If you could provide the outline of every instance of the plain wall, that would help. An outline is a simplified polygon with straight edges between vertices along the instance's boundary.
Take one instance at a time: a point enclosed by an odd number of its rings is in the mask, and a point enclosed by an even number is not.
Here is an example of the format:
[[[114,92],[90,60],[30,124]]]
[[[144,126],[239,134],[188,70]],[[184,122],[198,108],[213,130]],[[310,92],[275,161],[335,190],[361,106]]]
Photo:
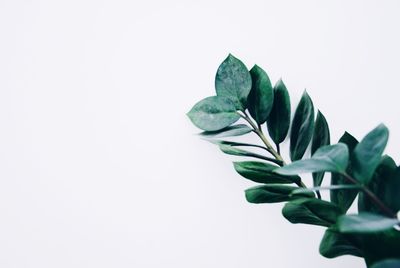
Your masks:
[[[318,248],[324,229],[320,227],[290,224],[280,215],[281,205],[254,205],[246,203],[243,190],[254,185],[234,172],[231,162],[234,158],[222,154],[216,147],[201,140],[194,134],[199,132],[184,115],[197,101],[214,93],[214,77],[218,66],[229,52],[242,59],[250,69],[255,62],[265,69],[273,82],[282,77],[290,92],[294,107],[305,88],[329,121],[333,142],[347,129],[359,139],[382,121],[392,131],[387,152],[399,160],[400,134],[399,118],[400,58],[400,1],[256,1],[185,1],[181,0],[125,1],[116,0],[98,1],[21,1],[1,0],[0,5],[0,262],[1,268],[106,267],[237,268],[260,267],[364,267],[362,259],[344,256],[330,261],[319,255]]]

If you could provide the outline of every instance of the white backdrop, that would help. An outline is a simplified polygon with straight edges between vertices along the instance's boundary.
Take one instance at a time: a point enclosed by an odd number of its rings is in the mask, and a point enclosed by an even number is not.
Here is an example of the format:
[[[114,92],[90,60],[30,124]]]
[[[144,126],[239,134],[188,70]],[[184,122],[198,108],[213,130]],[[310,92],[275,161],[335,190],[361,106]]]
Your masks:
[[[255,62],[263,67],[274,82],[282,76],[296,104],[305,87],[329,121],[334,142],[347,129],[359,138],[382,121],[392,130],[387,152],[399,159],[400,134],[399,115],[400,1],[256,1],[185,1],[181,0],[125,1],[114,0],[78,1],[21,1],[1,0],[0,8],[0,266],[4,268],[97,267],[245,268],[252,267],[364,267],[361,259],[346,256],[329,261],[317,254],[323,228],[289,224],[280,216],[281,205],[252,205],[245,202],[243,190],[253,184],[239,177],[232,168],[231,159],[194,135],[198,131],[184,115],[195,102],[214,93],[214,76],[219,63],[231,52],[251,67]]]

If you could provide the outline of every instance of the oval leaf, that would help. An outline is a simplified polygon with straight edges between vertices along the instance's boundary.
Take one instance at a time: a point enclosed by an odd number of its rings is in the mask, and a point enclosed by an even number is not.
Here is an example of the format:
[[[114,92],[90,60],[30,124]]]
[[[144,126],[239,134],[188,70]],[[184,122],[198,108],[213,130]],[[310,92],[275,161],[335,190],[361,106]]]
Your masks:
[[[367,184],[371,179],[377,166],[379,165],[381,158],[383,152],[386,146],[388,140],[389,132],[386,126],[382,124],[380,125],[367,134],[355,148],[352,160],[353,175],[356,179],[362,183]]]
[[[337,219],[342,213],[342,212],[338,207],[333,204],[329,202],[314,198],[310,198],[308,199],[299,199],[288,203],[283,207],[282,213],[285,218],[292,223],[300,223],[316,225],[325,226],[329,226],[335,223]]]
[[[347,211],[350,207],[359,192],[358,190],[339,190],[335,191],[330,191],[330,201],[338,205],[343,211]],[[354,149],[359,142],[349,133],[345,132],[339,140],[340,143],[346,144],[349,150],[349,154],[350,156],[348,166],[345,173],[352,175],[352,156]],[[338,173],[332,173],[331,180],[331,185],[354,185],[347,180],[344,176]]]
[[[282,80],[279,80],[274,87],[274,97],[273,106],[271,111],[267,119],[267,125],[269,134],[271,138],[275,144],[279,144],[284,141],[288,133],[289,127],[290,125],[291,107],[289,94]]]
[[[218,96],[224,96],[230,98],[233,102],[237,110],[245,110],[247,103],[247,99],[250,92],[252,83],[250,74],[247,68],[240,60],[230,54],[222,63],[219,67],[216,75],[215,84],[216,92]]]
[[[236,112],[235,106],[228,98],[217,96],[212,96],[204,99],[195,104],[193,108],[187,114],[190,119],[194,125],[203,130],[210,131],[217,131],[227,127],[237,121],[240,117]]]
[[[315,126],[312,141],[311,148],[311,152],[312,156],[320,147],[331,144],[330,143],[330,136],[329,127],[325,117],[324,116],[320,111],[318,111],[317,116],[315,123]]]
[[[321,187],[303,188],[299,188],[293,191],[292,194],[293,195],[303,194],[304,193],[317,191],[328,190],[332,191],[345,190],[352,190],[356,189],[358,190],[362,189],[362,187],[358,185],[332,185],[330,186]]]
[[[246,190],[245,193],[246,198],[249,203],[274,203],[283,202],[291,200],[294,200],[298,198],[310,197],[314,197],[314,193],[305,193],[301,196],[290,196],[290,193],[298,187],[289,186],[277,184],[268,184],[270,185],[257,186]]]
[[[314,110],[312,101],[306,91],[305,91],[296,110],[294,115],[290,137],[290,157],[293,162],[302,158],[311,140],[313,132],[314,126]]]
[[[364,256],[362,250],[356,246],[356,243],[352,241],[351,237],[347,235],[341,234],[331,229],[327,229],[324,234],[324,235],[320,244],[319,251],[321,255],[327,258],[335,258],[339,256],[346,255],[351,255],[360,257]]]
[[[274,171],[277,167],[277,166],[262,162],[252,161],[245,161],[243,162],[234,162],[234,167],[237,172],[242,176],[247,179],[260,183],[299,183],[301,179],[297,176],[285,176],[275,173]]]
[[[267,150],[266,147],[264,147],[260,145],[245,143],[237,142],[222,140],[209,140],[210,142],[215,144],[218,145],[222,145],[237,146],[250,147],[259,148],[265,150]]]
[[[344,233],[355,233],[353,234],[359,233],[363,234],[381,232],[392,229],[396,224],[399,224],[399,220],[397,219],[385,217],[380,215],[364,212],[356,215],[344,215],[339,218],[337,222],[337,227],[339,232]]]
[[[400,259],[389,259],[385,260],[377,262],[370,267],[372,268],[399,268],[400,266]]]
[[[272,86],[269,78],[267,74],[263,69],[256,65],[250,70],[252,82],[252,87],[250,93],[248,97],[248,109],[251,115],[259,125],[263,124],[267,119],[268,115],[269,115],[273,105],[274,98]]]
[[[367,187],[389,208],[393,211],[400,211],[400,200],[399,196],[400,190],[400,170],[392,158],[388,156],[384,156],[381,161]],[[381,214],[385,214],[385,212],[378,206],[367,196],[361,192],[358,199],[358,205],[359,211],[363,211],[376,213]]]
[[[222,138],[227,137],[238,136],[246,134],[252,131],[252,129],[246,125],[244,124],[237,124],[239,125],[230,126],[226,128],[222,129],[218,131],[206,131],[198,134],[204,138],[211,139]]]
[[[223,152],[230,155],[241,156],[252,157],[265,160],[268,161],[279,164],[282,162],[273,158],[266,157],[262,155],[248,151],[237,148],[230,145],[219,143],[217,143],[222,152]]]
[[[318,111],[312,140],[311,147],[311,156],[315,153],[317,149],[323,146],[331,144],[330,143],[330,134],[328,124],[323,114],[319,111]],[[314,173],[312,174],[313,178],[313,185],[316,186],[320,186],[324,177],[324,172],[317,172],[319,173]]]
[[[296,161],[283,167],[276,170],[277,173],[285,175],[295,175],[303,173],[312,172],[321,172],[323,171],[336,172],[340,173],[345,171],[348,163],[349,155],[348,149],[346,145],[341,143],[337,143],[339,144],[324,146],[318,149],[312,157],[313,158],[302,160]]]

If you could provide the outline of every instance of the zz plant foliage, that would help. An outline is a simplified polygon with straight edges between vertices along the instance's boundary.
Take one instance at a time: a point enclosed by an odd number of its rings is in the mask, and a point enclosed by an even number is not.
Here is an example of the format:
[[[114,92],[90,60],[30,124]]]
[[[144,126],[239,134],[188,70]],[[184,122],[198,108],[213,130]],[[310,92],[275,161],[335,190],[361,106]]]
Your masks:
[[[282,80],[272,84],[266,72],[260,67],[256,65],[249,71],[243,62],[230,54],[218,68],[215,80],[216,95],[208,97],[198,102],[187,114],[193,124],[204,131],[200,135],[218,146],[224,153],[248,158],[249,160],[234,162],[234,168],[241,176],[258,184],[244,192],[249,203],[272,203],[285,202],[281,213],[289,222],[322,226],[326,229],[319,246],[320,254],[328,258],[333,258],[343,255],[351,255],[364,258],[368,267],[377,268],[400,267],[400,229],[399,225],[400,195],[400,168],[390,156],[383,155],[389,133],[387,127],[382,124],[375,128],[359,141],[346,131],[337,143],[331,144],[329,127],[326,119],[320,111],[316,112],[310,96],[304,91],[292,118],[291,111],[291,103],[288,91]],[[252,133],[257,135],[261,144],[254,144],[229,140],[224,138],[244,135]],[[289,137],[289,154],[291,162],[287,162],[282,156],[279,146]],[[306,186],[301,176],[305,173],[312,173],[312,187]],[[358,203],[358,213],[347,213],[357,196]],[[326,173],[331,173],[330,183],[321,186]],[[323,200],[320,191],[329,191],[330,196],[329,200]]]

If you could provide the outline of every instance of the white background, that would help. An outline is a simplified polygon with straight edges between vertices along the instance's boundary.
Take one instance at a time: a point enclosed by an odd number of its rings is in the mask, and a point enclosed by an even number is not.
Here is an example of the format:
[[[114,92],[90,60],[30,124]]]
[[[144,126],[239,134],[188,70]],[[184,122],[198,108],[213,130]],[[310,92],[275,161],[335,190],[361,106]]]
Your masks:
[[[195,136],[198,131],[184,115],[195,102],[214,93],[214,77],[218,65],[230,52],[244,61],[250,69],[255,62],[263,67],[274,81],[282,77],[291,93],[294,106],[305,88],[329,121],[334,142],[346,129],[360,138],[382,121],[392,130],[387,152],[399,160],[399,127],[400,1],[211,1],[110,1],[21,1],[1,0],[0,5],[0,262],[1,268],[100,267],[243,268],[258,267],[364,267],[361,259],[346,257],[329,260],[318,255],[318,246],[324,228],[289,224],[280,215],[281,205],[252,205],[245,202],[243,190],[253,185],[236,174],[231,165],[232,158]]]

